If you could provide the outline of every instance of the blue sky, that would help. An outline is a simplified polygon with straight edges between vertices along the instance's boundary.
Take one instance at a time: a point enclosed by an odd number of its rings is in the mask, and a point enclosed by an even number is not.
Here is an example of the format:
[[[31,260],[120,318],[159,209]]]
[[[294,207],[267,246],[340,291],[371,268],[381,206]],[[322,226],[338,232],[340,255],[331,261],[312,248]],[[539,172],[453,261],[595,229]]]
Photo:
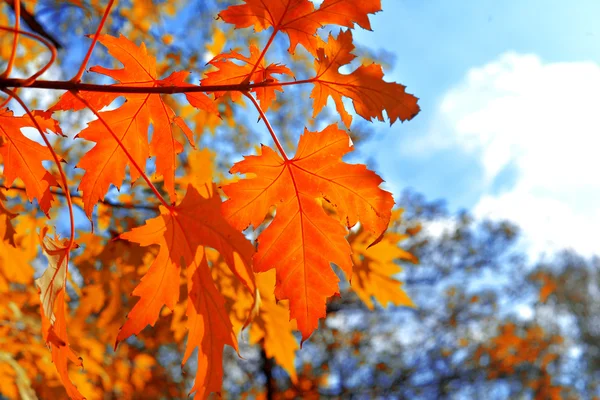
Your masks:
[[[551,252],[561,247],[570,247],[589,255],[598,251],[593,239],[596,223],[600,223],[600,180],[593,175],[600,165],[591,149],[600,147],[596,118],[600,113],[600,96],[596,91],[600,76],[600,32],[597,21],[600,14],[600,1],[569,2],[550,0],[507,1],[499,2],[491,0],[452,2],[436,0],[383,0],[383,11],[372,17],[373,32],[358,30],[354,37],[360,45],[392,52],[395,56],[394,70],[386,72],[386,78],[407,85],[407,91],[420,97],[421,112],[413,121],[388,127],[381,124],[376,125],[377,137],[361,150],[376,161],[378,170],[395,194],[409,186],[431,198],[446,198],[451,209],[468,208],[477,215],[512,219],[523,227],[532,253]]]

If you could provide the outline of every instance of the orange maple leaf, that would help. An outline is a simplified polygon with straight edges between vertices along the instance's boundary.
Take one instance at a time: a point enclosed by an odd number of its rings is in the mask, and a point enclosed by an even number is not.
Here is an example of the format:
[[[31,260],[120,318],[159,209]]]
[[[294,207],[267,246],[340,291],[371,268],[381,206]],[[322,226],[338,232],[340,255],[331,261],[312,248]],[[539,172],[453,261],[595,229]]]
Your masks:
[[[81,95],[97,110],[108,105],[119,96],[124,96],[127,101],[119,108],[101,113],[104,119],[119,138],[138,166],[144,168],[149,155],[156,156],[156,172],[164,178],[165,188],[173,202],[176,200],[174,181],[177,154],[183,150],[182,144],[175,139],[174,130],[175,124],[181,128],[189,141],[193,144],[193,134],[182,119],[175,116],[174,112],[163,100],[160,94],[113,93],[100,95],[90,92],[82,92]],[[107,129],[101,121],[95,119],[77,136],[97,143],[94,147],[83,156],[78,166],[86,170],[79,187],[83,193],[84,209],[87,215],[91,216],[95,204],[103,198],[111,184],[120,187],[125,177],[125,167],[129,164],[132,183],[141,176],[118,143],[107,134]],[[107,35],[100,35],[99,42],[106,46],[111,54],[124,65],[124,69],[109,69],[99,66],[91,67],[90,71],[108,76],[121,83],[112,86],[124,85],[146,87],[184,86],[188,72],[175,72],[163,79],[157,79],[156,59],[148,54],[144,44],[138,47],[124,36],[117,38]],[[202,93],[190,93],[185,95],[192,106],[218,114],[216,107],[208,96]],[[85,105],[68,92],[49,111],[84,109]],[[152,141],[148,144],[148,132],[151,123],[153,127]]]
[[[11,218],[11,214],[4,214],[0,211],[0,297],[7,298],[6,295],[15,290],[15,283],[19,287],[28,288],[31,286],[34,273],[33,262],[37,258],[39,250],[39,239],[33,233],[37,228],[40,220],[34,216],[25,214],[18,217],[13,229]]]
[[[71,399],[85,399],[68,376],[68,360],[82,367],[82,360],[77,357],[69,345],[66,328],[65,303],[65,284],[67,275],[69,247],[65,245],[68,240],[63,242],[58,238],[50,238],[46,236],[47,228],[43,228],[40,237],[43,252],[48,259],[49,266],[35,283],[40,293],[43,337],[46,342],[51,348],[52,360],[55,365],[62,383]]]
[[[271,206],[275,205],[277,209],[275,217],[269,226],[258,237],[258,252],[254,257],[254,271],[261,272],[275,268],[277,273],[276,298],[290,300],[290,317],[296,319],[304,341],[317,328],[319,318],[325,317],[326,299],[338,292],[338,279],[330,266],[331,261],[341,268],[349,278],[352,273],[352,266],[350,246],[346,240],[347,229],[355,225],[359,220],[366,231],[371,233],[377,242],[387,228],[394,202],[390,193],[379,188],[382,179],[364,166],[347,164],[341,161],[342,156],[353,149],[349,136],[334,125],[330,125],[321,132],[306,132],[300,139],[296,156],[290,160],[283,159],[269,147],[263,146],[261,155],[247,157],[233,166],[230,173],[255,174],[254,178],[246,179],[224,186],[223,190],[229,198],[223,205],[223,214],[240,231],[250,224],[256,228],[263,222]],[[335,206],[340,222],[327,215],[316,199],[322,198]]]
[[[221,54],[212,59],[208,62],[219,70],[211,72],[206,74],[206,78],[202,80],[202,85],[219,85],[270,82],[276,83],[277,79],[272,76],[275,74],[284,74],[293,77],[293,72],[284,65],[274,64],[267,65],[263,56],[260,66],[256,66],[260,56],[260,50],[254,45],[250,45],[250,58],[233,51]],[[268,110],[275,98],[275,91],[282,91],[281,86],[274,85],[266,87],[251,89],[256,93],[259,100],[264,111]],[[232,101],[238,100],[243,95],[238,91],[234,91],[230,93]],[[225,92],[214,92],[215,98],[222,96]],[[242,61],[244,65],[238,65],[230,60]]]
[[[555,292],[558,286],[555,278],[551,275],[547,273],[540,271],[531,276],[532,279],[541,283],[542,285],[540,289],[539,301],[542,303],[546,302],[549,296]]]
[[[11,221],[18,215],[9,211],[4,205],[3,202],[7,200],[4,194],[0,193],[0,242],[7,241],[12,247],[16,247],[15,238],[16,231]]]
[[[260,311],[252,322],[250,329],[250,343],[255,344],[261,342],[267,357],[274,358],[278,365],[282,367],[289,375],[293,383],[297,383],[297,375],[295,365],[295,354],[299,347],[297,340],[292,332],[297,328],[294,320],[290,321],[289,307],[286,301],[277,302],[273,292],[276,282],[276,272],[273,270],[257,274],[257,284],[259,288],[261,299]]]
[[[43,228],[40,237],[43,252],[48,259],[49,265],[40,278],[36,279],[35,283],[40,293],[40,297],[41,303],[44,313],[50,322],[53,323],[55,319],[53,310],[58,293],[64,289],[67,276],[68,264],[68,257],[69,249],[67,245],[69,239],[62,241],[58,238],[50,238],[46,236],[47,228]]]
[[[407,237],[396,233],[386,233],[385,237],[379,243],[370,247],[372,239],[362,228],[352,233],[348,240],[352,248],[352,258],[354,263],[353,274],[351,285],[353,290],[369,309],[374,310],[373,297],[384,307],[391,303],[397,306],[401,305],[414,307],[414,304],[402,288],[402,283],[394,277],[403,270],[397,263],[400,259],[416,263],[417,260],[415,256],[399,247],[398,242]]]
[[[341,31],[336,39],[330,34],[327,43],[318,38],[317,58],[314,63],[316,75],[313,79],[314,87],[310,95],[314,100],[313,118],[317,116],[326,105],[329,97],[333,98],[337,109],[346,127],[350,127],[352,118],[345,109],[342,98],[346,97],[352,99],[354,108],[359,115],[368,120],[376,119],[383,121],[383,113],[385,109],[391,125],[398,120],[403,121],[412,119],[420,110],[416,97],[405,92],[405,86],[397,83],[384,81],[382,67],[376,64],[362,65],[349,74],[343,74],[339,72],[339,68],[350,63],[356,56],[350,53],[354,50],[351,31]]]
[[[214,194],[208,198],[202,197],[193,186],[189,186],[185,197],[182,202],[171,210],[161,207],[161,215],[146,221],[145,225],[120,235],[120,238],[145,246],[160,245],[160,251],[147,273],[133,292],[140,300],[128,315],[128,319],[118,334],[117,343],[132,335],[137,334],[148,325],[154,325],[163,306],[173,309],[179,297],[179,285],[180,265],[186,267],[196,262],[196,251],[201,246],[211,247],[219,251],[232,271],[254,294],[255,288],[254,280],[250,265],[254,249],[248,240],[239,232],[234,229],[224,220],[219,211],[221,204],[220,198]]]
[[[160,249],[152,265],[132,294],[141,298],[128,315],[127,320],[118,333],[116,344],[130,336],[138,333],[148,325],[154,325],[164,304],[173,311],[179,298],[180,268],[185,268],[188,276],[189,301],[187,314],[190,332],[184,362],[188,359],[190,353],[196,346],[200,346],[197,379],[193,389],[199,393],[215,391],[221,386],[221,374],[212,370],[222,368],[220,361],[224,343],[237,348],[231,325],[219,294],[210,279],[210,272],[204,257],[204,246],[212,247],[220,253],[231,270],[248,288],[252,294],[256,291],[253,274],[250,267],[254,248],[246,238],[227,223],[220,213],[221,200],[214,188],[207,189],[204,197],[191,184],[182,203],[172,209],[160,208],[161,215],[147,221],[145,225],[123,234],[119,237],[144,246],[159,245]]]
[[[285,32],[289,37],[290,43],[289,52],[294,53],[297,44],[301,44],[310,51],[314,48],[314,41],[318,29],[329,24],[335,24],[351,28],[356,24],[366,29],[371,29],[368,14],[376,13],[381,10],[381,0],[324,0],[317,9],[310,0],[244,0],[245,4],[231,6],[218,14],[224,21],[234,24],[236,28],[244,28],[253,26],[257,33],[272,26],[275,31]]]
[[[16,118],[11,110],[5,109],[0,109],[0,154],[3,160],[3,166],[4,186],[9,188],[16,178],[22,179],[29,200],[37,199],[41,209],[47,214],[50,208],[53,197],[49,186],[58,186],[56,179],[43,167],[42,160],[53,160],[52,154],[47,147],[28,138],[22,133],[21,128],[35,128],[33,121],[26,115]],[[42,129],[49,130],[58,134],[62,134],[58,122],[50,117],[50,113],[35,111],[34,116]]]
[[[276,363],[288,373],[292,382],[297,383],[297,377],[295,365],[295,354],[299,347],[298,342],[294,334],[296,328],[296,321],[289,318],[289,304],[288,300],[278,301],[273,294],[276,282],[276,270],[256,274],[256,283],[259,293],[260,300],[259,305],[245,287],[236,279],[216,252],[207,251],[206,255],[211,266],[212,274],[220,293],[225,299],[225,306],[229,313],[235,332],[239,333],[248,321],[248,312],[254,314],[249,328],[249,344],[260,344],[264,349],[267,357],[275,359]]]
[[[182,364],[186,363],[194,349],[198,346],[198,365],[194,385],[191,390],[197,398],[205,398],[212,392],[220,392],[223,377],[222,356],[224,346],[229,345],[238,351],[237,339],[225,305],[224,298],[216,287],[211,274],[203,248],[199,248],[196,258],[197,262],[189,264],[187,268],[188,296],[187,310],[186,314],[188,318],[188,338]]]
[[[42,331],[46,342],[51,348],[51,356],[59,375],[59,379],[65,388],[70,399],[75,400],[84,400],[85,398],[73,383],[68,374],[68,362],[70,361],[79,367],[83,367],[83,360],[77,356],[70,346],[67,337],[65,305],[65,291],[61,289],[56,298],[55,321],[52,325],[43,313],[41,314],[42,322]]]

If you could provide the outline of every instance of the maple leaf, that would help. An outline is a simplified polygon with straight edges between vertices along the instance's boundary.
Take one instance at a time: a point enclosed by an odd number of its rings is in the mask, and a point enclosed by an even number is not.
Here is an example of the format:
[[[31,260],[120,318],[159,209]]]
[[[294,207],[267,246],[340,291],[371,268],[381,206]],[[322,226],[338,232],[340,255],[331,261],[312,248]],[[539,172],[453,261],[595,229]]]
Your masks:
[[[258,305],[258,299],[231,270],[226,264],[222,255],[209,248],[199,248],[196,259],[201,261],[188,265],[187,272],[188,298],[185,324],[177,324],[176,329],[182,337],[181,325],[189,331],[183,361],[183,365],[197,346],[199,360],[195,383],[191,390],[199,398],[203,398],[211,392],[219,392],[223,373],[221,368],[208,368],[208,366],[218,366],[222,364],[222,349],[226,343],[238,351],[236,338],[243,324],[248,322],[248,317]],[[186,175],[178,178],[179,185],[191,185],[200,192],[204,192],[207,184],[212,185],[213,154],[207,149],[190,153],[186,165]],[[238,306],[237,313],[229,309],[234,304]],[[227,289],[223,286],[227,281]],[[211,265],[209,269],[207,262]]]
[[[50,191],[50,186],[58,186],[57,180],[41,165],[43,160],[53,160],[51,151],[46,147],[26,137],[22,132],[22,128],[35,128],[35,125],[28,115],[15,117],[12,111],[5,109],[0,109],[0,155],[2,156],[4,168],[3,173],[5,187],[9,188],[16,178],[22,178],[29,201],[36,198],[43,212],[47,215],[54,197]],[[49,130],[58,134],[62,134],[58,123],[50,117],[50,113],[35,111],[33,114],[43,131]]]
[[[297,383],[297,375],[295,365],[295,353],[299,346],[293,331],[297,329],[296,321],[289,319],[289,304],[288,300],[278,301],[274,295],[276,276],[275,270],[256,274],[256,284],[259,292],[260,302],[257,310],[257,304],[251,294],[231,273],[222,260],[212,252],[207,252],[207,258],[212,266],[212,273],[220,293],[226,300],[225,306],[229,311],[230,319],[237,334],[248,321],[248,313],[254,313],[250,326],[249,335],[249,344],[259,344],[264,350],[267,357],[275,359],[276,363],[286,371],[293,382]]]
[[[16,247],[15,242],[15,236],[16,232],[14,227],[11,222],[18,214],[11,213],[4,205],[3,201],[6,201],[6,197],[0,192],[0,242],[7,241],[12,247]]]
[[[188,338],[182,364],[186,363],[194,349],[198,346],[198,366],[194,385],[191,390],[197,398],[204,398],[212,392],[219,392],[222,384],[223,372],[221,365],[223,361],[222,355],[224,346],[229,345],[238,351],[237,340],[222,295],[217,289],[214,282],[202,247],[200,247],[196,259],[200,261],[189,264],[187,268],[188,294],[187,312],[188,322]]]
[[[297,383],[297,375],[295,365],[295,353],[299,346],[293,332],[296,328],[295,320],[290,321],[289,312],[289,306],[286,301],[277,302],[273,292],[276,282],[276,274],[274,270],[269,271],[257,274],[257,285],[259,288],[261,299],[260,311],[253,321],[250,328],[250,343],[254,344],[262,342],[266,356],[270,358],[274,358],[278,365],[282,367],[288,374],[293,382]]]
[[[171,211],[161,206],[161,215],[147,221],[144,226],[135,228],[131,231],[121,234],[120,238],[145,246],[160,245],[160,251],[147,273],[132,294],[142,298],[129,314],[128,319],[118,334],[117,343],[141,331],[146,325],[154,325],[163,304],[172,309],[177,302],[179,294],[179,277],[181,264],[186,267],[195,261],[196,249],[200,246],[212,247],[222,254],[231,270],[254,294],[255,288],[253,276],[249,266],[254,249],[244,236],[232,228],[219,213],[221,202],[218,196],[214,194],[208,198],[202,197],[193,186],[189,186],[185,197],[182,202]]]
[[[41,304],[45,315],[52,324],[55,319],[53,311],[57,295],[62,290],[64,290],[68,267],[68,256],[69,250],[67,245],[68,239],[61,242],[59,238],[50,238],[46,236],[47,228],[43,228],[40,237],[42,249],[48,260],[49,265],[40,278],[36,279],[35,283],[40,293]]]
[[[244,179],[221,188],[229,198],[223,205],[223,214],[232,225],[241,230],[250,225],[256,228],[263,222],[271,206],[276,206],[276,215],[272,222],[258,237],[258,251],[254,258],[254,271],[263,272],[274,268],[277,272],[276,298],[290,300],[290,317],[296,319],[304,341],[317,328],[319,318],[325,317],[326,298],[338,293],[338,279],[330,266],[331,261],[341,268],[349,278],[353,272],[349,245],[345,238],[348,229],[358,222],[378,241],[388,226],[394,201],[390,193],[379,188],[382,179],[364,166],[347,164],[341,161],[342,156],[352,150],[351,140],[345,132],[340,130],[334,125],[330,125],[321,132],[306,132],[300,139],[296,156],[290,160],[284,160],[271,148],[263,146],[260,155],[247,157],[233,166],[230,173],[255,174],[254,178]],[[340,221],[328,216],[318,202],[317,198],[323,198],[334,206]]]
[[[185,165],[185,173],[181,176],[177,177],[177,183],[179,187],[186,188],[190,185],[194,187],[199,193],[203,193],[208,185],[212,186],[214,155],[209,149],[205,148],[188,153]]]
[[[32,261],[36,258],[39,246],[37,238],[29,233],[32,224],[35,220],[35,218],[25,215],[19,217],[14,229],[10,220],[14,214],[7,213],[5,214],[1,213],[2,206],[0,202],[0,293],[5,294],[15,291],[11,284],[17,283],[27,287],[31,285],[34,272],[32,265]],[[32,248],[28,248],[30,243]]]
[[[185,134],[188,140],[193,144],[193,134],[182,119],[175,116],[174,112],[163,100],[160,94],[115,93],[99,95],[91,92],[80,93],[96,110],[108,105],[119,96],[124,96],[126,101],[120,108],[100,113],[104,119],[119,138],[138,166],[145,168],[147,156],[156,156],[156,173],[163,176],[166,190],[169,194],[171,201],[175,201],[174,177],[176,165],[176,157],[183,149],[182,144],[174,138],[174,126],[179,126]],[[103,198],[111,184],[120,187],[124,179],[126,166],[129,165],[132,183],[141,176],[119,144],[108,135],[106,126],[99,120],[95,120],[76,136],[97,143],[94,147],[82,157],[78,167],[86,170],[79,187],[83,194],[84,210],[90,218],[95,204]],[[100,35],[98,39],[124,67],[120,69],[109,69],[99,66],[91,67],[90,71],[108,76],[120,82],[112,86],[124,85],[144,87],[193,86],[184,82],[189,72],[175,72],[163,79],[157,79],[156,64],[155,58],[148,54],[144,44],[138,47],[124,36],[117,38],[107,35]],[[190,93],[185,95],[191,105],[212,113],[219,114],[211,99],[203,93]],[[85,108],[85,104],[68,92],[48,111],[69,110],[79,110]],[[153,128],[152,140],[148,144],[148,130],[151,123]]]
[[[65,283],[67,275],[69,247],[67,244],[68,240],[62,241],[57,237],[51,238],[46,236],[47,228],[43,228],[40,237],[43,252],[47,257],[49,265],[40,278],[34,282],[40,293],[42,316],[42,329],[45,341],[51,348],[52,360],[55,365],[62,383],[71,399],[84,399],[71,380],[68,375],[68,360],[82,367],[82,360],[78,358],[70,347],[67,336],[65,309]]]
[[[211,249],[206,248],[206,257],[208,262],[211,266],[211,272],[217,288],[225,300],[225,306],[229,314],[229,318],[237,336],[248,323],[250,314],[250,319],[253,323],[255,320],[257,309],[262,306],[262,297],[260,294],[258,300],[255,297],[231,272],[219,254]],[[256,282],[258,289],[258,278]]]
[[[313,118],[317,116],[325,106],[329,97],[333,98],[337,109],[346,127],[350,127],[352,118],[345,109],[342,98],[346,97],[352,99],[355,111],[361,116],[367,120],[377,119],[383,121],[383,110],[386,112],[391,125],[398,120],[403,121],[412,119],[420,110],[416,97],[405,92],[405,86],[397,83],[384,81],[382,67],[376,64],[362,65],[349,74],[341,74],[338,69],[350,63],[356,56],[351,53],[354,48],[352,41],[352,34],[349,30],[340,32],[336,39],[330,34],[327,43],[318,38],[317,57],[314,63],[316,75],[313,79],[314,87],[310,95],[314,100]]]
[[[541,303],[545,303],[550,295],[554,293],[558,287],[556,280],[552,275],[542,272],[538,272],[531,276],[531,279],[540,282],[542,285],[540,289],[539,300]]]
[[[219,85],[270,82],[276,83],[278,80],[272,76],[275,74],[283,74],[294,77],[292,71],[284,65],[274,64],[267,65],[263,56],[260,65],[255,68],[260,56],[260,52],[257,46],[250,44],[250,58],[233,51],[221,54],[212,59],[209,64],[217,68],[218,70],[206,74],[206,78],[202,80],[202,85]],[[275,98],[275,91],[282,91],[281,86],[274,85],[266,87],[251,89],[256,93],[259,100],[264,111],[268,110]],[[230,93],[232,101],[236,101],[243,95],[238,91],[234,91]],[[225,92],[214,92],[215,98],[222,96]],[[235,60],[242,61],[244,65],[238,65],[230,60]]]
[[[310,0],[244,0],[244,4],[231,6],[218,14],[224,21],[235,25],[236,28],[244,28],[253,26],[257,33],[272,26],[275,31],[281,31],[287,34],[290,41],[289,52],[294,53],[297,44],[301,44],[310,51],[314,46],[315,37],[318,29],[329,24],[336,24],[353,29],[355,23],[366,29],[372,29],[367,15],[381,11],[381,0],[324,0],[317,9]]]
[[[221,368],[221,355],[224,343],[237,347],[230,322],[222,320],[228,317],[221,304],[220,295],[209,280],[208,264],[204,261],[204,245],[213,248],[220,253],[231,270],[253,294],[256,290],[253,273],[250,268],[254,248],[243,235],[228,224],[220,214],[221,200],[214,190],[207,189],[204,197],[191,184],[181,204],[171,209],[160,208],[161,215],[147,221],[145,225],[119,236],[124,239],[144,246],[159,245],[160,249],[150,268],[132,294],[141,298],[129,314],[117,337],[116,344],[132,335],[137,334],[148,325],[154,325],[163,306],[174,309],[179,297],[180,267],[185,268],[188,276],[189,296],[187,313],[188,317],[189,336],[184,363],[188,358],[190,353],[196,346],[200,346],[197,380],[193,389],[199,393],[215,391],[220,387],[220,374],[212,370]]]
[[[352,248],[352,257],[354,265],[351,285],[353,290],[369,309],[374,309],[373,297],[384,307],[391,303],[397,306],[401,305],[414,307],[413,303],[406,293],[401,288],[402,283],[393,277],[403,270],[396,262],[400,260],[404,260],[416,263],[418,259],[398,246],[398,242],[407,237],[396,233],[387,233],[381,241],[374,246],[368,247],[373,238],[360,228],[357,232],[353,232],[348,240]]]

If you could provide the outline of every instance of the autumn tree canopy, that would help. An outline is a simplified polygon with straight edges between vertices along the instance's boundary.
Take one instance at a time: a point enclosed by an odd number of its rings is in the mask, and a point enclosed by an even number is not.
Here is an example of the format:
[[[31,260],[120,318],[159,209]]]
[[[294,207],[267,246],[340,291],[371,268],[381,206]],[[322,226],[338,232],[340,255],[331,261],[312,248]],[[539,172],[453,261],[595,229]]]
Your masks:
[[[394,228],[400,217],[391,194],[381,188],[382,179],[364,165],[347,163],[342,158],[354,149],[350,134],[357,120],[394,122],[411,120],[419,111],[417,100],[402,84],[385,80],[381,65],[356,56],[352,28],[373,29],[368,16],[381,10],[380,0],[326,0],[316,5],[308,0],[246,0],[230,5],[219,3],[217,10],[190,2],[99,1],[39,2],[12,0],[4,3],[1,19],[0,144],[3,191],[0,198],[0,289],[2,293],[0,335],[0,394],[10,397],[39,398],[91,398],[183,397],[190,389],[172,377],[169,358],[176,352],[181,368],[193,359],[195,378],[191,392],[200,399],[221,390],[223,349],[226,344],[237,351],[239,334],[245,327],[251,343],[259,343],[295,380],[294,352],[299,346],[292,332],[297,329],[306,342],[325,316],[327,301],[340,292],[334,264],[363,301],[372,308],[373,298],[383,305],[413,305],[396,278],[398,259],[416,262],[415,257],[397,247],[407,234]],[[239,141],[246,137],[247,123],[258,118],[271,140],[260,147],[250,139],[243,160],[227,166],[231,175],[220,174],[220,148],[206,134],[223,128]],[[176,35],[160,32],[162,18],[185,25],[192,19],[214,25],[198,38],[201,54],[179,51]],[[281,121],[285,104],[301,103],[312,110],[305,120]],[[245,36],[244,46],[225,47],[225,30]],[[45,11],[55,14],[54,26],[46,27],[38,22]],[[81,32],[81,20],[93,21],[90,32]],[[213,56],[205,66],[202,57],[209,52]],[[188,15],[199,9],[199,19]],[[43,104],[49,93],[53,104]]]

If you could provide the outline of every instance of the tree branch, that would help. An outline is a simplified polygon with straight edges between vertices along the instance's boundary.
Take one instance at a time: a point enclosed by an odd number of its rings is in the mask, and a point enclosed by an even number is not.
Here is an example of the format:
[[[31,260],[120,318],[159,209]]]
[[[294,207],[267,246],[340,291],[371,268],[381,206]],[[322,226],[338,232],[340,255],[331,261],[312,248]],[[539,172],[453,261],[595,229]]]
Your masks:
[[[243,84],[192,86],[169,86],[147,87],[120,85],[108,85],[81,83],[70,81],[37,80],[33,82],[29,82],[24,79],[12,79],[0,79],[0,88],[15,88],[24,87],[44,89],[113,93],[161,94],[190,93],[204,92],[207,93],[221,91],[239,91],[243,92],[258,88],[277,86],[287,86],[314,82],[316,78],[284,82],[264,82],[249,84]]]
[[[58,50],[64,47],[59,42],[49,33],[45,29],[38,21],[37,18],[26,9],[24,4],[21,4],[20,15],[23,20],[32,31],[36,33],[50,41]],[[15,12],[15,4],[14,0],[5,0],[5,1]]]

